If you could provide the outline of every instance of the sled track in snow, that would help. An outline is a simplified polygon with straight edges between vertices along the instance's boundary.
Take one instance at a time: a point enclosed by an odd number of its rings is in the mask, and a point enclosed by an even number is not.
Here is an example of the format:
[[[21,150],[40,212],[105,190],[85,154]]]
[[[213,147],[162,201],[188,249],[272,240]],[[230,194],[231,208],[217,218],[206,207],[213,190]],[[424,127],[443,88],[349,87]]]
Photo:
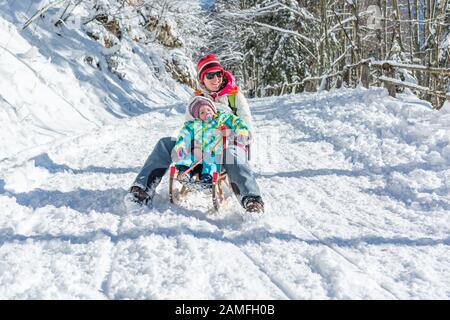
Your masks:
[[[269,273],[264,266],[259,263],[245,250],[237,246],[242,253],[263,273],[267,276],[272,283],[290,300],[298,300],[298,298],[294,292],[276,276]]]
[[[327,241],[323,240],[313,232],[309,230],[308,230],[301,225],[297,218],[296,219],[299,223],[299,228],[300,228],[304,231],[309,234],[319,242],[331,250],[335,253],[341,258],[348,262],[348,263],[359,271],[361,272],[370,279],[381,289],[394,299],[400,300],[400,297],[399,297],[393,292],[385,286],[376,281],[371,277],[367,271],[363,269],[350,258],[348,257],[338,249],[334,247],[335,246]]]

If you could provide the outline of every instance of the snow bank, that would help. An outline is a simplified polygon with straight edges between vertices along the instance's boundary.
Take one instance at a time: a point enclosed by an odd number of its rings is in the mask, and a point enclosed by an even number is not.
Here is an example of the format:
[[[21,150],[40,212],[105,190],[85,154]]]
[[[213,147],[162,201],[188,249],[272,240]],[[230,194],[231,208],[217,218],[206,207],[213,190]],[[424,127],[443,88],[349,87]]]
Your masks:
[[[433,206],[439,203],[446,203],[445,207],[450,208],[449,185],[447,181],[450,162],[450,130],[448,126],[450,116],[445,107],[439,111],[433,110],[430,104],[418,99],[412,95],[399,95],[399,99],[389,98],[386,90],[379,88],[365,89],[361,88],[353,91],[337,90],[332,93],[318,93],[310,96],[307,105],[303,105],[297,96],[279,98],[279,108],[272,109],[270,117],[282,118],[297,130],[291,132],[287,138],[294,139],[296,135],[300,137],[306,133],[308,139],[326,141],[355,167],[366,171],[385,175],[389,178],[385,181],[387,190],[408,202],[423,206]],[[294,155],[288,158],[287,168],[292,165],[292,161],[296,161]]]
[[[111,73],[108,69],[108,59],[116,48],[107,49],[88,36],[83,30],[64,26],[55,27],[53,17],[58,13],[50,10],[42,17],[38,18],[23,31],[22,26],[36,12],[45,5],[46,1],[30,1],[0,2],[0,105],[0,159],[8,157],[22,150],[51,142],[55,139],[87,131],[111,123],[121,118],[136,115],[186,99],[191,95],[192,89],[178,83],[164,70],[164,62],[160,57],[169,53],[160,46],[150,46],[131,41],[123,41],[120,45],[120,52],[115,53],[115,59],[121,59],[116,73]],[[175,49],[170,54],[176,59],[181,57]],[[122,79],[117,75],[125,70],[127,75]],[[80,15],[87,15],[80,6]]]

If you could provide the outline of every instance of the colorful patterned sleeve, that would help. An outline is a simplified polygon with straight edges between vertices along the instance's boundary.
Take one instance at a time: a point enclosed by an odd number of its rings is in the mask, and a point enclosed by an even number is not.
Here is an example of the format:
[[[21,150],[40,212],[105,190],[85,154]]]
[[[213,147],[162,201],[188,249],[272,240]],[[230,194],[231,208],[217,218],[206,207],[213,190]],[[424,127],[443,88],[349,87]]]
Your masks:
[[[230,115],[226,121],[225,120],[225,125],[226,125],[234,132],[237,142],[241,143],[242,144],[246,144],[248,143],[249,133],[248,127],[243,119],[240,117],[230,114]]]
[[[191,124],[191,121],[186,121],[188,122],[185,122],[177,138],[174,148],[179,158],[182,159],[186,156],[190,148],[191,142],[193,138],[193,132]]]

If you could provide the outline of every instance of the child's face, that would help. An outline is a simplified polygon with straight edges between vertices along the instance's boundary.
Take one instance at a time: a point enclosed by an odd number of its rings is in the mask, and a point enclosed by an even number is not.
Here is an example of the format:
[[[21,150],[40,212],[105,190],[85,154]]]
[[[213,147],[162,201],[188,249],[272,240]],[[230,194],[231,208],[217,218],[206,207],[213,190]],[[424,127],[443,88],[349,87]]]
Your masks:
[[[208,118],[212,118],[214,116],[214,112],[211,107],[204,105],[200,107],[199,112],[199,118],[203,121],[204,121]]]

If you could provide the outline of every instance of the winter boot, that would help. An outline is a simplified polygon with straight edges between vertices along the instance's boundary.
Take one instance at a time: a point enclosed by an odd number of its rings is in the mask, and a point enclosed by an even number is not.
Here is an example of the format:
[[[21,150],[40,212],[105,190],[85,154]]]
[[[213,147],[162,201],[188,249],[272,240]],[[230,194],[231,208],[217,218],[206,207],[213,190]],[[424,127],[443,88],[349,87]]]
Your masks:
[[[193,172],[191,171],[181,176],[180,175],[189,169],[189,167],[182,165],[177,165],[176,167],[178,171],[178,175],[177,179],[182,185],[186,185],[192,182],[193,178]]]
[[[143,190],[141,187],[137,186],[132,186],[130,190],[130,193],[132,196],[131,200],[141,205],[146,205],[152,200],[150,195],[147,190]]]
[[[247,196],[243,198],[242,203],[243,206],[248,213],[260,213],[260,214],[264,213],[264,204],[260,196]]]
[[[203,189],[211,189],[212,187],[212,176],[209,174],[201,174],[200,179],[201,185]]]

